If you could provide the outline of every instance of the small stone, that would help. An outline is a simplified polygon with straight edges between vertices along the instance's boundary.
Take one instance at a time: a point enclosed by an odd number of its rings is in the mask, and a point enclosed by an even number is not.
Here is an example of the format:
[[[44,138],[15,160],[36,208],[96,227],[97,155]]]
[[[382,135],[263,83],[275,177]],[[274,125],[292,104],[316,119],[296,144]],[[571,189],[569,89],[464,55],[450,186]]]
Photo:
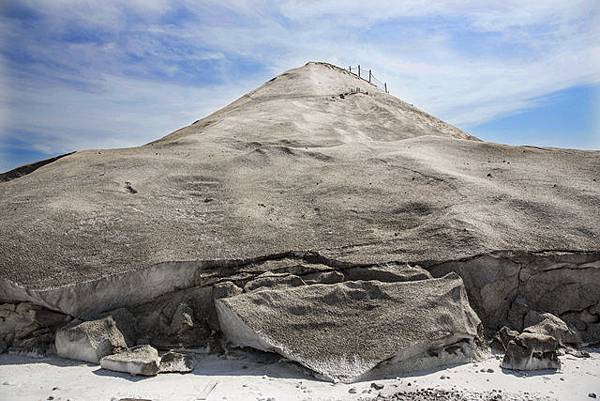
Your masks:
[[[592,392],[593,393],[589,393],[588,396],[588,397],[593,398],[595,398],[593,399],[597,398],[597,395],[596,394]]]
[[[196,361],[194,355],[190,353],[186,353],[170,351],[163,355],[160,362],[159,373],[165,373],[172,372],[185,373],[193,371]]]
[[[370,387],[376,390],[380,390],[384,388],[384,385],[376,383],[371,383]]]
[[[102,368],[105,369],[120,372],[125,372],[134,375],[152,376],[156,375],[159,371],[160,358],[156,349],[149,345],[142,345],[130,348],[118,354],[110,355],[101,359],[100,363]]]
[[[487,371],[487,373],[494,373],[494,369],[490,368],[488,368]]]
[[[357,393],[357,389],[354,387],[351,388],[347,391],[352,394],[353,394]]]

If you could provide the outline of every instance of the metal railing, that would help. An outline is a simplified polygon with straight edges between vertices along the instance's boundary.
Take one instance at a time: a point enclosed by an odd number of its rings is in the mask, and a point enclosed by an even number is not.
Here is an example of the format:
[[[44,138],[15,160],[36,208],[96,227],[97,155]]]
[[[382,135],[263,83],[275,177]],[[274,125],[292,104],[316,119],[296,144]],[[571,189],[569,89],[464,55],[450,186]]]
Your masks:
[[[379,88],[383,89],[385,93],[389,93],[386,82],[383,82],[375,77],[371,69],[366,70],[362,69],[360,65],[356,66],[349,66],[348,71],[353,74],[359,78],[364,80],[370,83]]]

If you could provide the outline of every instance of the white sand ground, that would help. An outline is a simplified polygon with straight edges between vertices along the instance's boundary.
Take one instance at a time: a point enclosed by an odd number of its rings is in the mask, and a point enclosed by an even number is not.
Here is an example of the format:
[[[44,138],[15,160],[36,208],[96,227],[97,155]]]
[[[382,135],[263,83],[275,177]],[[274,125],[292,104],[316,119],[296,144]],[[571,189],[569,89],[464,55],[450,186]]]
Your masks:
[[[295,365],[249,354],[238,355],[235,359],[226,359],[208,355],[201,359],[192,374],[164,374],[149,378],[136,377],[107,371],[99,367],[56,358],[37,359],[29,357],[13,355],[0,355],[0,401],[38,400],[94,400],[117,400],[128,397],[155,400],[278,400],[368,400],[390,395],[400,391],[416,391],[426,388],[445,390],[456,390],[464,395],[464,399],[490,399],[502,389],[502,400],[544,400],[555,399],[567,401],[592,400],[589,394],[594,392],[600,399],[600,349],[592,349],[591,358],[578,359],[568,355],[561,357],[564,369],[555,373],[548,372],[521,374],[504,373],[499,366],[499,361],[493,356],[479,363],[468,364],[406,377],[349,384],[335,384],[314,380],[303,374],[301,368]],[[383,385],[383,389],[377,390],[371,387],[372,383]]]

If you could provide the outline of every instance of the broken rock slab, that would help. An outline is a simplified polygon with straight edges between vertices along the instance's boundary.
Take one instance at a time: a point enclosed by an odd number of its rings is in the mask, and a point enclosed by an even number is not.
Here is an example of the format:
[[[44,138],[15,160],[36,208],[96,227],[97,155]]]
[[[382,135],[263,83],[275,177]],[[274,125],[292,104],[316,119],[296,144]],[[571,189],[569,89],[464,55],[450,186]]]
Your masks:
[[[160,360],[158,351],[150,345],[142,345],[130,348],[120,353],[103,357],[100,362],[101,367],[108,370],[127,373],[134,375],[153,376],[159,373]]]
[[[442,278],[408,282],[386,283],[375,281],[346,282],[330,285],[314,285],[276,290],[265,290],[217,300],[216,305],[221,328],[227,339],[235,345],[276,352],[313,370],[320,377],[328,380],[350,382],[360,379],[382,362],[393,360],[396,373],[432,367],[440,364],[463,362],[473,358],[480,320],[469,305],[462,281],[458,275],[452,273]],[[435,359],[437,350],[459,344],[453,358]],[[388,366],[387,372],[395,371]]]
[[[57,354],[62,357],[72,359],[98,364],[102,358],[108,355],[114,354],[128,348],[123,334],[119,330],[113,318],[109,316],[102,319],[72,324],[60,329],[56,332],[55,345]]]
[[[174,351],[173,350],[166,353],[161,357],[159,369],[159,373],[187,373],[193,371],[196,361],[195,355],[191,353]]]

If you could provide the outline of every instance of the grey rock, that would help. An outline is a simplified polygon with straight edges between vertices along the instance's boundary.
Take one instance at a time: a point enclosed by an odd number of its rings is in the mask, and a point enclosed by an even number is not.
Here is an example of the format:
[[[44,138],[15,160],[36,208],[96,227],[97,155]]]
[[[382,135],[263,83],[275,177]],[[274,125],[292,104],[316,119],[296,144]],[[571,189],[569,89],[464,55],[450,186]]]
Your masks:
[[[527,327],[522,331],[529,333],[543,334],[554,337],[563,346],[572,346],[577,347],[582,344],[582,340],[577,330],[571,327],[561,319],[549,313],[539,313],[531,310],[525,317],[525,324]]]
[[[547,335],[531,333],[521,333],[519,336],[509,342],[501,367],[513,370],[531,370],[554,369],[560,369],[561,364],[558,355],[559,343],[555,338]]]
[[[99,363],[101,358],[121,351],[127,348],[127,344],[123,335],[119,330],[114,320],[110,317],[106,317],[98,320],[81,322],[76,322],[58,330],[56,333],[55,344],[57,354],[61,357],[95,363]]]
[[[196,361],[196,357],[191,353],[187,353],[174,351],[170,351],[161,356],[159,371],[161,373],[187,373],[193,371]]]
[[[512,330],[505,326],[503,326],[496,334],[493,339],[492,343],[492,347],[498,350],[502,351],[506,351],[507,348],[510,341],[514,340],[520,334],[518,331]]]
[[[10,349],[10,352],[20,354],[35,356],[44,356],[51,350],[51,346],[54,341],[54,333],[58,327],[67,323],[71,319],[63,314],[48,310],[43,307],[29,303],[22,303],[18,304],[3,304],[0,308],[0,339],[4,345],[0,348]]]
[[[128,373],[134,375],[153,376],[159,373],[160,358],[156,349],[149,345],[142,345],[133,347],[119,353],[103,357],[100,361],[101,368],[109,370]]]
[[[347,282],[329,285],[314,285],[276,290],[264,290],[222,299],[216,301],[221,327],[227,339],[236,345],[276,352],[313,370],[322,378],[335,381],[351,381],[363,377],[384,360],[389,362],[386,371],[408,371],[471,359],[480,321],[469,306],[461,279],[454,273],[443,278],[409,282],[385,283],[374,281]],[[456,347],[448,352],[442,352],[445,347]]]
[[[520,331],[528,327],[527,316],[531,311],[542,311],[550,313],[564,321],[567,325],[578,330],[584,344],[600,341],[600,323],[589,316],[600,303],[600,252],[568,252],[550,251],[533,253],[513,250],[440,263],[427,269],[437,277],[452,271],[458,273],[464,280],[472,306],[492,334],[504,325]]]
[[[205,345],[210,336],[209,320],[213,309],[212,287],[195,287],[161,296],[150,302],[135,306],[130,308],[131,312],[136,316],[138,339],[140,343],[148,343],[158,348],[167,350],[177,348],[199,347]]]

